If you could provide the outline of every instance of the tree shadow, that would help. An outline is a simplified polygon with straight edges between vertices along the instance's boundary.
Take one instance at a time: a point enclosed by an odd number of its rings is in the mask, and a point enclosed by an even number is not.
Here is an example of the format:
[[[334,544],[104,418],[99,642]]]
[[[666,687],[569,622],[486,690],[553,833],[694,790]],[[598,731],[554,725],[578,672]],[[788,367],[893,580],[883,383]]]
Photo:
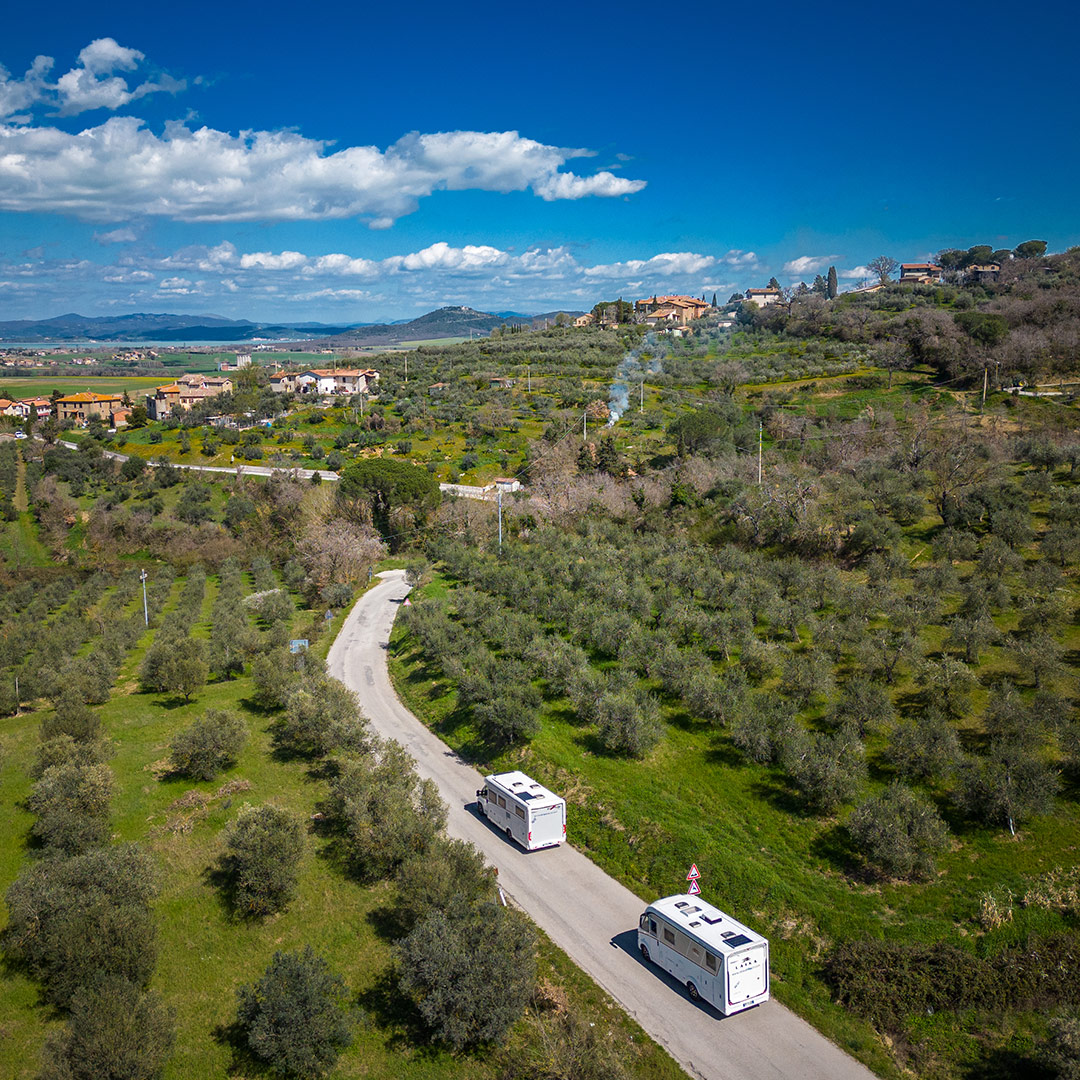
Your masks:
[[[229,1049],[230,1059],[227,1070],[229,1076],[250,1077],[264,1077],[271,1078],[279,1075],[270,1065],[252,1052],[248,1044],[245,1031],[238,1020],[228,1024],[221,1024],[212,1029],[211,1035],[215,1042]]]
[[[718,733],[713,735],[704,756],[706,761],[712,764],[722,765],[734,768],[744,767],[748,761],[731,742],[729,738]]]
[[[367,915],[365,920],[373,929],[378,937],[382,940],[392,944],[399,941],[408,934],[410,927],[397,908],[393,904],[372,909]]]
[[[1009,1048],[986,1048],[976,1059],[967,1066],[961,1075],[967,1080],[1050,1080],[1057,1075],[1056,1070],[1051,1069],[1031,1057]]]
[[[170,695],[166,697],[159,697],[151,702],[151,707],[171,711],[192,704],[195,699],[186,699],[181,695]]]
[[[839,824],[835,824],[824,829],[811,841],[810,848],[811,853],[827,862],[836,870],[854,880],[867,880],[867,875],[853,847],[850,834],[846,826]]]
[[[753,783],[750,788],[754,795],[768,802],[775,808],[785,813],[801,818],[812,816],[805,800],[795,789],[775,778],[763,778]]]
[[[394,968],[388,968],[377,977],[371,986],[356,995],[356,1003],[385,1034],[385,1047],[391,1050],[408,1050],[421,1059],[431,1059],[442,1055],[438,1044],[432,1041],[431,1033],[424,1023],[411,1000],[398,989]]]

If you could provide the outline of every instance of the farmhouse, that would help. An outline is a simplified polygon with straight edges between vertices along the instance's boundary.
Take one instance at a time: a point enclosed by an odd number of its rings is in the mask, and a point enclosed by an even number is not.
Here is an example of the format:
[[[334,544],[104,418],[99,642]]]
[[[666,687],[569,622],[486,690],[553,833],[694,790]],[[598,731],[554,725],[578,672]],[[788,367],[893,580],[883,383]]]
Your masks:
[[[1001,269],[1001,264],[997,263],[990,263],[990,264],[970,266],[967,270],[967,274],[970,280],[976,283],[993,283],[999,280]]]
[[[273,375],[270,381],[271,389],[277,392],[315,393],[327,395],[350,395],[360,393],[374,393],[380,374],[372,369],[308,369],[300,372],[283,372]]]
[[[82,426],[92,417],[110,421],[112,410],[122,408],[123,400],[122,395],[109,395],[92,393],[87,391],[59,398],[56,400],[57,417],[60,421],[71,420]]]
[[[903,284],[938,284],[942,281],[943,268],[935,264],[929,263],[913,263],[911,264],[902,264],[899,282]]]
[[[187,411],[204,400],[232,390],[233,385],[230,379],[219,376],[207,376],[189,373],[180,377],[175,383],[159,387],[146,398],[148,417],[152,420],[160,420],[177,411]]]
[[[635,301],[635,312],[639,321],[651,325],[667,324],[684,325],[706,314],[710,309],[710,305],[703,301],[687,296],[665,296],[659,297],[654,295],[652,298]]]
[[[746,290],[746,302],[751,303],[759,307],[765,307],[776,303],[781,300],[781,293],[780,289],[767,287],[759,289],[755,288],[750,288]]]

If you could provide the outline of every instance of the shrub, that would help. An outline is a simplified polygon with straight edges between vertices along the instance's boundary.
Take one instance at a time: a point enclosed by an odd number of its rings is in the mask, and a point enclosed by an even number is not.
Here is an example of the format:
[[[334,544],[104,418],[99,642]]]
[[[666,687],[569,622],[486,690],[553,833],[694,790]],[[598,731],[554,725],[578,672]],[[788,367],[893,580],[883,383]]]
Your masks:
[[[174,770],[197,780],[210,780],[235,762],[247,741],[247,728],[241,717],[232,711],[210,709],[190,727],[177,734],[170,747],[170,755]]]
[[[72,763],[55,765],[47,769],[35,784],[26,805],[38,817],[31,830],[35,838],[52,851],[68,855],[75,855],[106,842],[110,836],[109,816],[113,782],[111,770],[104,764],[85,765]]]
[[[69,687],[59,695],[54,702],[54,713],[44,717],[41,724],[42,738],[48,740],[64,734],[79,742],[92,741],[99,737],[101,726],[100,717]]]
[[[947,842],[948,829],[933,805],[901,784],[893,784],[882,792],[863,801],[852,813],[848,821],[848,828],[856,847],[871,865],[887,875],[903,878],[924,878],[932,875],[935,868],[934,857],[943,850]]]
[[[597,708],[597,733],[601,742],[610,752],[636,758],[644,757],[658,742],[662,733],[657,705],[649,695],[636,692],[635,688],[618,688],[602,693]]]
[[[1063,1016],[1051,1020],[1043,1056],[1047,1065],[1055,1071],[1059,1080],[1080,1080],[1080,1018]]]
[[[154,1080],[161,1075],[174,1040],[173,1013],[155,992],[145,993],[125,978],[107,975],[91,987],[79,989],[72,998],[69,1021],[65,1030],[50,1037],[46,1043],[40,1080]]]
[[[251,1051],[277,1071],[289,1076],[320,1077],[334,1066],[342,1049],[350,1044],[351,1038],[345,983],[311,947],[307,945],[301,953],[277,952],[259,982],[238,990],[238,1024]]]
[[[273,805],[254,809],[246,806],[226,834],[226,853],[222,858],[222,866],[229,879],[230,899],[234,910],[246,916],[262,917],[283,910],[295,895],[298,866],[304,848],[303,831],[295,816]]]
[[[64,1008],[80,988],[92,985],[97,979],[116,974],[141,987],[148,982],[156,960],[155,925],[149,905],[155,891],[152,864],[133,845],[105,847],[70,859],[49,859],[31,864],[6,892],[9,922],[4,934],[4,948],[9,957],[24,966],[43,983],[48,1000]]]
[[[367,721],[361,712],[357,696],[337,680],[316,672],[306,678],[290,692],[286,702],[286,714],[277,725],[275,737],[278,746],[294,754],[310,757],[320,757],[340,748],[349,748],[362,753],[366,746]]]
[[[367,881],[388,876],[410,857],[427,852],[445,825],[446,810],[432,781],[419,779],[413,761],[401,746],[393,742],[383,742],[366,758],[341,761],[340,771],[331,780],[325,812],[337,831],[346,858],[355,874]]]
[[[399,888],[399,897],[395,905],[395,911],[404,927],[409,930],[433,911],[446,911],[478,901],[494,901],[495,878],[483,855],[467,841],[438,837],[424,853],[411,856],[399,866],[396,877]],[[418,880],[423,882],[423,888],[415,887]]]
[[[398,947],[398,985],[409,996],[436,1037],[456,1049],[501,1040],[520,1016],[536,985],[536,939],[530,924],[519,912],[482,903],[447,913],[435,911],[420,922]]]
[[[833,733],[821,735],[813,734],[801,728],[794,728],[788,735],[781,750],[781,762],[793,781],[805,797],[809,808],[822,813],[831,813],[855,796],[866,775],[864,747],[852,728],[844,727]]]

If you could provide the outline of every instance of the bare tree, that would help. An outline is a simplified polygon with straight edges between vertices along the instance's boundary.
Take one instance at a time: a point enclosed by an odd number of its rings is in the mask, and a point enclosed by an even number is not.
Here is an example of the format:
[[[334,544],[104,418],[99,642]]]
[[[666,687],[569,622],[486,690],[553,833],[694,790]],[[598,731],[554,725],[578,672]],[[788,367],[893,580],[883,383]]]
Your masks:
[[[867,262],[867,268],[877,274],[879,283],[883,285],[887,283],[891,280],[891,276],[899,266],[898,261],[886,255],[881,255]]]

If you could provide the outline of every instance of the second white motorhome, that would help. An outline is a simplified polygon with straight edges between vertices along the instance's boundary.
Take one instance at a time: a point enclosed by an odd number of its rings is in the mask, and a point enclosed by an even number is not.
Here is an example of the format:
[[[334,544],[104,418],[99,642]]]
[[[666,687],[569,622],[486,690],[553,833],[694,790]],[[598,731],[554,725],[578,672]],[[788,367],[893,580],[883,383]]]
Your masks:
[[[565,801],[520,771],[486,776],[485,787],[476,792],[478,812],[527,850],[532,850],[559,845],[566,838],[566,808]]]
[[[768,940],[698,897],[681,894],[659,900],[648,906],[639,921],[638,942],[641,955],[646,961],[655,963],[684,985],[692,999],[706,1001],[726,1016],[765,1002],[770,998]]]

